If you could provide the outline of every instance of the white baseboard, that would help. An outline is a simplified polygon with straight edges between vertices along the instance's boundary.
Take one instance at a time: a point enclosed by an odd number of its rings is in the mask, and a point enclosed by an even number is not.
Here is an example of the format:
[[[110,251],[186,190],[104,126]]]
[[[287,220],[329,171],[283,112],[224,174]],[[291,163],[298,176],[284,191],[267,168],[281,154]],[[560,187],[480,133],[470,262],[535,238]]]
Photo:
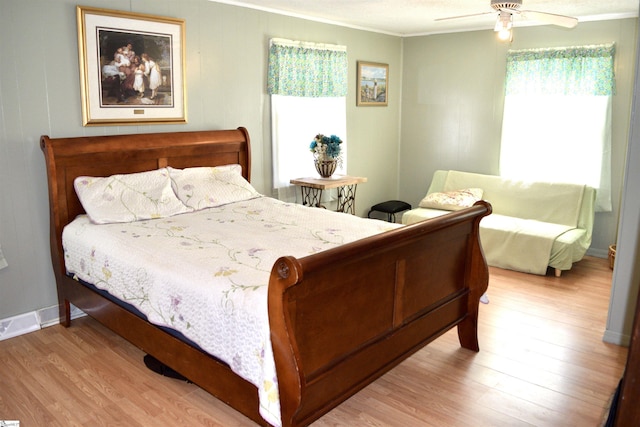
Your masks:
[[[37,314],[35,311],[0,320],[0,341],[41,329]]]
[[[621,346],[629,347],[631,339],[632,338],[628,335],[617,332],[606,330],[603,337],[603,341],[609,343]]]
[[[0,341],[15,337],[21,335],[39,330],[42,328],[52,326],[60,323],[58,306],[53,306],[38,310],[26,313],[0,320]],[[71,305],[71,320],[86,315],[75,306]]]
[[[58,306],[52,306],[40,310],[37,312],[39,316],[39,320],[41,327],[46,327],[58,324],[60,320]]]

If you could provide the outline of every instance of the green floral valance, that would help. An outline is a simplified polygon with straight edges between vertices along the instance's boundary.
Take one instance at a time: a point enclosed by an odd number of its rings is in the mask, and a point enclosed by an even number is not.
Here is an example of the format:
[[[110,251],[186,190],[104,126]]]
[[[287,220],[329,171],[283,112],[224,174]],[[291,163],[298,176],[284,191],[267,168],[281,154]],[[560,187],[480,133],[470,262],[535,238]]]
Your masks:
[[[303,97],[334,97],[347,96],[347,54],[345,46],[297,42],[279,39],[272,39],[269,51],[268,84],[268,93],[280,95]]]
[[[541,95],[578,95],[609,96],[614,93],[614,56],[615,48],[613,44],[574,47],[520,50],[510,50],[507,56],[506,95],[534,94]]]

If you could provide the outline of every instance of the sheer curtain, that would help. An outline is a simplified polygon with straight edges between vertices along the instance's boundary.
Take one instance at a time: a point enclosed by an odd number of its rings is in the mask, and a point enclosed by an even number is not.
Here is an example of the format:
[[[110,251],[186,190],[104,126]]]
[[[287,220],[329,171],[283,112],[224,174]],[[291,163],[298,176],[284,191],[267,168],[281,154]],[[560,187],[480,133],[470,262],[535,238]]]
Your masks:
[[[271,96],[273,179],[275,194],[279,199],[291,201],[296,197],[295,188],[289,184],[290,179],[308,176],[317,176],[309,146],[316,134],[337,135],[343,140],[343,161],[336,174],[346,174],[347,161],[346,116],[347,70],[347,59],[346,46],[321,44],[280,39],[272,39],[269,45],[268,92]]]
[[[517,179],[568,182],[588,185],[597,188],[596,211],[611,211],[610,169],[611,133],[611,100],[614,89],[614,44],[593,46],[509,51],[507,58],[506,90],[501,145],[500,172],[502,176]]]

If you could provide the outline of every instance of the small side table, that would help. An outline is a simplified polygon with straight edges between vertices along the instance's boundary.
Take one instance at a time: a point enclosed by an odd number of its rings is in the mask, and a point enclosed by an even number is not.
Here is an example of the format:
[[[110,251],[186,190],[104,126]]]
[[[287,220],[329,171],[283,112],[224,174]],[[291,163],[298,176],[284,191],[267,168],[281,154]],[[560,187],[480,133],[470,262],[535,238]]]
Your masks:
[[[311,178],[313,177],[299,178],[290,180],[291,184],[301,187],[303,205],[325,208],[320,202],[323,190],[337,188],[338,194],[337,211],[346,213],[355,214],[355,197],[357,184],[366,182],[368,178],[340,175],[327,178]]]

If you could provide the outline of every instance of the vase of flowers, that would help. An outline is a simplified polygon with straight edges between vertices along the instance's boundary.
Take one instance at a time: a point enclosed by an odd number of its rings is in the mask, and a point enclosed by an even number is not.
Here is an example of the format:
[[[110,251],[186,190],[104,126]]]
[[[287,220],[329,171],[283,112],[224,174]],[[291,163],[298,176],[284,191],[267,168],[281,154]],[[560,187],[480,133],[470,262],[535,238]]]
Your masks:
[[[338,137],[334,135],[326,136],[322,134],[317,134],[310,145],[310,150],[313,154],[315,167],[319,175],[324,178],[328,178],[332,176],[341,160],[341,145],[343,141]]]

